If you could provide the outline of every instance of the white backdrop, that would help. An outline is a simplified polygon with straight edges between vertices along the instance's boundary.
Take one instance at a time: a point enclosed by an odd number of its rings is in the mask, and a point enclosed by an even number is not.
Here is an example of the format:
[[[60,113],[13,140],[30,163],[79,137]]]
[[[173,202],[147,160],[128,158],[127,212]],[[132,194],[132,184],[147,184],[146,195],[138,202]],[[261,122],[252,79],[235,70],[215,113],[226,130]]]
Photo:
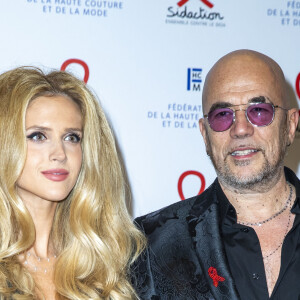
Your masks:
[[[0,0],[0,29],[1,33],[0,52],[0,72],[22,65],[32,65],[44,68],[65,68],[81,78],[85,78],[89,87],[96,93],[108,116],[114,130],[126,168],[133,198],[133,215],[138,216],[199,193],[215,179],[215,173],[205,151],[197,122],[201,115],[201,95],[203,82],[208,71],[215,61],[227,52],[242,48],[257,50],[270,56],[282,66],[291,89],[291,96],[296,106],[300,104],[300,1],[272,0],[226,0],[181,0],[121,0],[117,1],[85,0]],[[285,163],[300,176],[299,161],[300,133],[291,148]]]

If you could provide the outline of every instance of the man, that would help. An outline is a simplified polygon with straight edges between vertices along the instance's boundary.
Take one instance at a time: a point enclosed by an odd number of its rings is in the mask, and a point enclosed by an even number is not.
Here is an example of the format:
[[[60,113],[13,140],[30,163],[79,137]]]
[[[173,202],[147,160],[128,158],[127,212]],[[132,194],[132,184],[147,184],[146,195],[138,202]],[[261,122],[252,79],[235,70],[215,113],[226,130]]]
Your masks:
[[[277,63],[270,58],[258,52],[247,50],[240,50],[227,54],[215,64],[207,75],[203,91],[203,110],[204,118],[199,121],[200,130],[206,145],[206,150],[216,170],[218,177],[212,185],[199,196],[177,203],[136,220],[139,226],[145,233],[148,239],[148,247],[133,269],[134,276],[133,281],[141,299],[243,299],[247,300],[258,299],[288,300],[299,299],[300,293],[300,182],[294,173],[283,166],[283,160],[288,146],[293,142],[299,117],[298,110],[290,107],[284,75]]]

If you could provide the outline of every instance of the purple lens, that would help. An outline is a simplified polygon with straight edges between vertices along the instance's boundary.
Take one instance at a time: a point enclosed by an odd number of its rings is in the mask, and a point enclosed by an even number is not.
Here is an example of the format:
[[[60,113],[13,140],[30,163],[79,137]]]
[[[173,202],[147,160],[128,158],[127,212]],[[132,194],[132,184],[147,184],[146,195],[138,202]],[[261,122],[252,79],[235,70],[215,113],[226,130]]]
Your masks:
[[[268,103],[260,103],[256,104],[253,104],[248,107],[246,111],[248,119],[253,125],[262,126],[266,126],[270,124],[273,120],[274,114],[274,108],[272,104]]]
[[[214,131],[221,132],[227,130],[231,126],[233,122],[233,118],[234,112],[229,108],[220,108],[212,111],[208,114],[208,121],[210,125],[210,126]]]

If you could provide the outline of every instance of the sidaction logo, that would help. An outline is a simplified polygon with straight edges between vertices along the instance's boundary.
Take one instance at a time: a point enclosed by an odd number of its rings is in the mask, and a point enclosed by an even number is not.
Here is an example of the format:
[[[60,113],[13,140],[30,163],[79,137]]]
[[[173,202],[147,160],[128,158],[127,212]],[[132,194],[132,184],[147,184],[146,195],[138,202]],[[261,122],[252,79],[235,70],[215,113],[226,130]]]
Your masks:
[[[296,79],[295,85],[295,89],[298,97],[300,101],[300,73],[299,73]]]
[[[89,69],[87,64],[82,60],[73,58],[74,59],[69,59],[64,62],[61,67],[61,71],[65,71],[67,67],[71,64],[78,64],[82,66],[84,70],[84,76],[83,80],[86,84],[89,78]]]
[[[296,93],[298,97],[299,101],[300,99],[300,73],[299,73],[296,79],[295,86]],[[300,122],[299,120],[297,131],[300,132]],[[300,115],[300,109],[299,111],[299,117]]]
[[[205,190],[205,178],[202,173],[192,170],[188,170],[190,171],[185,171],[184,174],[183,172],[179,178],[177,188],[178,188],[178,192],[181,200],[185,200],[185,197],[183,193],[183,180],[188,176],[192,175],[197,176],[200,180],[201,184],[200,188],[198,192],[198,196],[199,195]]]
[[[211,10],[214,8],[214,3],[207,0],[182,0],[178,2],[177,1],[177,5],[167,7],[166,23],[178,24],[187,25],[195,25],[223,27],[225,26],[224,20],[224,16],[220,12]],[[192,3],[193,6],[188,6]]]
[[[210,8],[212,8],[214,5],[210,2],[206,0],[199,0],[202,2],[207,6]],[[189,0],[182,0],[178,2],[177,5],[180,7],[186,4]]]

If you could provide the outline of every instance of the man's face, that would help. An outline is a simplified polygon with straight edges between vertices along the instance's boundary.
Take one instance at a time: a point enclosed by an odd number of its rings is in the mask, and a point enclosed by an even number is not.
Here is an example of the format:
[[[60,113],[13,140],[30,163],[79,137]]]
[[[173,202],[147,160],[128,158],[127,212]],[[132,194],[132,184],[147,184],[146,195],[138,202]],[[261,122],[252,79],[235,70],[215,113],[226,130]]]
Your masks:
[[[267,182],[276,175],[279,175],[289,138],[287,122],[288,112],[282,109],[276,108],[273,122],[269,125],[264,127],[257,127],[251,124],[247,119],[243,110],[239,110],[235,112],[235,121],[230,128],[222,132],[217,132],[212,130],[209,125],[207,119],[201,119],[199,125],[206,145],[207,151],[213,163],[221,183],[234,188],[243,189],[251,189]],[[234,105],[248,104],[252,99],[263,98],[268,102],[284,107],[286,106],[282,99],[283,88],[273,71],[264,63],[258,60],[248,58],[246,62],[238,59],[224,64],[218,68],[211,74],[208,85],[204,93],[204,102],[203,104],[204,114],[207,114],[211,109],[213,105],[227,103]],[[234,109],[246,109],[247,105],[237,106]]]

